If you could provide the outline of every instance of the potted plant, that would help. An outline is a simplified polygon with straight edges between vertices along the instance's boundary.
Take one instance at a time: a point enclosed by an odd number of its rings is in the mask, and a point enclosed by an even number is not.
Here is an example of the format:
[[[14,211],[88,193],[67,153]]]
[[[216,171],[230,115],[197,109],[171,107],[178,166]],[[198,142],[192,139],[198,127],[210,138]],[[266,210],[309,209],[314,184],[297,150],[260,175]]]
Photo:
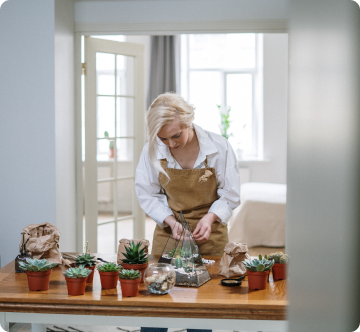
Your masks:
[[[86,281],[88,277],[92,272],[93,274],[92,270],[88,269],[81,265],[82,266],[70,268],[64,272],[62,273],[65,277],[66,283],[67,281],[68,294],[71,295],[77,296],[78,295],[82,295],[85,293]]]
[[[122,269],[119,273],[119,277],[122,293],[122,297],[134,297],[138,295],[140,283],[142,276],[141,272],[139,270],[135,270],[131,269],[131,270]]]
[[[266,254],[263,259],[260,254],[258,259],[254,259],[250,260],[246,259],[243,262],[247,271],[248,277],[248,281],[249,289],[266,289],[267,281],[270,270],[274,263],[274,260],[268,260]]]
[[[109,143],[110,157],[110,158],[114,158],[114,142],[112,139]],[[106,130],[104,133],[104,137],[109,138],[109,134]]]
[[[108,262],[110,263],[104,263],[100,264],[96,267],[99,272],[100,277],[101,285],[103,289],[107,289],[116,288],[119,275],[119,271],[123,268],[121,266],[116,264],[117,263]]]
[[[91,270],[91,272],[88,277],[87,279],[87,283],[92,283],[93,281],[94,271],[96,264],[95,256],[91,256],[91,255],[87,253],[83,253],[83,254],[76,256],[75,261],[75,265],[78,267],[82,266],[90,270]]]
[[[145,253],[145,248],[141,248],[141,241],[137,244],[135,244],[133,240],[129,243],[129,247],[125,246],[126,253],[123,253],[125,259],[122,260],[122,266],[126,269],[130,269],[137,270],[141,272],[141,283],[143,283],[144,277],[144,273],[146,269],[148,266],[148,262],[147,253]]]
[[[20,262],[19,267],[24,270],[27,275],[28,285],[30,291],[41,291],[49,289],[50,275],[53,267],[57,266],[57,263],[52,263],[44,259],[37,259],[27,258],[26,262]]]
[[[288,255],[281,252],[274,252],[276,253],[272,253],[269,255],[269,259],[274,259],[275,262],[272,268],[273,275],[273,279],[276,280],[283,280],[287,278],[287,265],[289,261],[289,257]]]

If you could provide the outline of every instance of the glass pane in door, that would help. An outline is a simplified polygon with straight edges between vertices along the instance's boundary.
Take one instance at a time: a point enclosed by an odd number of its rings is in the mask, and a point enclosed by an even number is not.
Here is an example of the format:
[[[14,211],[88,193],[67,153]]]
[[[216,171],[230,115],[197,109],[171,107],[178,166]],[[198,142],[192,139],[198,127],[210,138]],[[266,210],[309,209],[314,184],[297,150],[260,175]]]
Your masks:
[[[119,95],[134,96],[134,58],[130,56],[118,55],[116,57],[116,94]]]
[[[97,95],[115,95],[115,55],[107,53],[96,53],[96,65]]]
[[[134,135],[134,98],[128,97],[118,97],[116,105],[116,119],[117,133],[117,137],[132,136]]]

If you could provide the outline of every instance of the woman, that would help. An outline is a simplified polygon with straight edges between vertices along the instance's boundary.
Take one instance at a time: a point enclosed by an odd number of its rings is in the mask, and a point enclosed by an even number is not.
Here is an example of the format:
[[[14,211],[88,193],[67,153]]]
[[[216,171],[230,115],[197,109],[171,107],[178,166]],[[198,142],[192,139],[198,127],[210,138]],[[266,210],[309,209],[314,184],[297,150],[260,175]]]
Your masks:
[[[240,203],[240,184],[238,164],[234,152],[227,140],[218,134],[206,131],[192,123],[194,116],[194,107],[190,105],[179,95],[172,93],[166,93],[158,96],[150,106],[146,117],[149,140],[142,152],[136,172],[135,187],[140,206],[157,224],[153,239],[152,254],[160,255],[163,251],[169,236],[179,239],[183,231],[179,215],[182,210],[185,219],[189,224],[201,254],[221,256],[228,240],[227,223],[231,216],[232,212]],[[150,331],[143,328],[142,331]]]

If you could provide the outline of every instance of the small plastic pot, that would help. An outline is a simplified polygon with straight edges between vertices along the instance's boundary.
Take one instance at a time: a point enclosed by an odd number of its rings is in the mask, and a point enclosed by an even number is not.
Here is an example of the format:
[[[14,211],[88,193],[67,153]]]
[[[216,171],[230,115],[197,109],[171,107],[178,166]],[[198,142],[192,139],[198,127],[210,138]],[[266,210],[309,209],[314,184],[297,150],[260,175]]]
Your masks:
[[[134,297],[138,296],[141,278],[135,279],[120,279],[119,277],[122,293],[122,297]]]
[[[268,271],[256,272],[251,271],[247,271],[248,277],[248,285],[249,289],[251,289],[256,290],[256,289],[260,290],[262,289],[266,289],[267,285],[268,276],[269,274],[269,269]]]
[[[85,289],[87,280],[87,277],[83,278],[69,278],[65,277],[67,283],[68,295],[79,296],[77,295],[82,295],[85,293]]]
[[[50,275],[52,270],[51,269],[47,271],[41,271],[37,272],[31,271],[26,271],[29,289],[31,291],[42,291],[47,290],[49,289]]]
[[[149,264],[150,263],[138,264],[130,264],[122,263],[123,268],[128,270],[132,270],[131,269],[140,271],[142,276],[141,277],[141,283],[145,282],[144,281],[144,275],[145,271],[147,268]]]
[[[274,263],[273,268],[272,266],[273,278],[275,280],[283,280],[287,279],[287,264]]]
[[[119,271],[111,272],[103,272],[99,271],[100,279],[101,283],[101,287],[104,289],[109,289],[116,288],[117,286],[117,282],[119,278]]]

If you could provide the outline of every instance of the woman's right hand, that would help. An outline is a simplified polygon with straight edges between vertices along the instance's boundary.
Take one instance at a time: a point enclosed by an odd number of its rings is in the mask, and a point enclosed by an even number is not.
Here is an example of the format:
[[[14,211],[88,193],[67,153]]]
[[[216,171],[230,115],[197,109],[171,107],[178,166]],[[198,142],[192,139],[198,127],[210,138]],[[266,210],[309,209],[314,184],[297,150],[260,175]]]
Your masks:
[[[177,221],[173,215],[170,215],[165,218],[164,222],[169,225],[172,231],[173,238],[178,241],[181,237],[183,233],[183,228],[181,224],[182,223],[177,222]]]

